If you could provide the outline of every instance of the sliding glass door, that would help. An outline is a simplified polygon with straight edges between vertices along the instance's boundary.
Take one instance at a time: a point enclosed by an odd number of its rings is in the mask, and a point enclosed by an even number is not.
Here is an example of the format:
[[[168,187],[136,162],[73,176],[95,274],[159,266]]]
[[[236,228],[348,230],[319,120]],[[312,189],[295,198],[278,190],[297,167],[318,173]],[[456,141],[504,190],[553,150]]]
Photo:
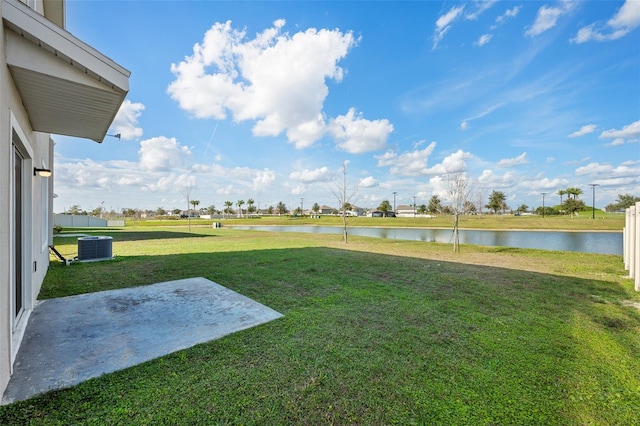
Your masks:
[[[18,149],[14,145],[14,174],[13,179],[14,183],[12,215],[13,233],[13,245],[14,261],[12,266],[13,270],[13,283],[12,287],[13,293],[13,305],[14,325],[24,309],[24,299],[25,293],[23,271],[23,195],[24,189],[24,158]]]

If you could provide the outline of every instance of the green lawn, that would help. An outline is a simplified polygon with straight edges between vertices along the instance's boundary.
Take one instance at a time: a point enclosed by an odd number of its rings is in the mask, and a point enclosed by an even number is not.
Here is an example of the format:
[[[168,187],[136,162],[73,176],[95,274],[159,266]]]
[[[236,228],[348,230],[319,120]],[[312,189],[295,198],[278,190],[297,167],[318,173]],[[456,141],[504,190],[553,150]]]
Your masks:
[[[196,227],[191,234],[183,228],[140,228],[97,233],[114,236],[115,261],[69,265],[53,262],[41,293],[41,299],[198,276],[206,277],[285,314],[281,319],[59,391],[0,408],[0,424],[461,424],[546,425],[603,424],[630,425],[640,423],[640,310],[630,305],[640,302],[618,256],[533,250],[463,246],[462,253],[453,253],[450,245],[353,237],[344,245],[336,235],[251,232]],[[56,238],[56,245],[64,255],[75,253],[75,238]]]

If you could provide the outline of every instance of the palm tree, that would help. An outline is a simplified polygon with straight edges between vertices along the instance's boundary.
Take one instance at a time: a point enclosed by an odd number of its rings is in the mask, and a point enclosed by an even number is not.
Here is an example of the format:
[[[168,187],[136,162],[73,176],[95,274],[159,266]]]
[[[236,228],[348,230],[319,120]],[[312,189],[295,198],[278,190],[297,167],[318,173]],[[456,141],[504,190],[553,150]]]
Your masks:
[[[560,197],[560,205],[564,204],[563,203],[563,196],[567,194],[567,191],[562,189],[560,189],[557,193]]]
[[[191,199],[190,204],[193,205],[193,208],[195,212],[196,208],[200,203],[200,201],[198,200],[192,200]]]
[[[251,214],[255,212],[256,210],[254,203],[255,203],[253,199],[249,198],[247,201],[247,213]]]
[[[574,187],[570,187],[565,190],[565,191],[568,196],[569,196],[573,195],[573,199],[576,200],[578,196],[582,194],[583,192],[580,188]]]
[[[238,200],[237,202],[238,212],[237,212],[239,217],[242,217],[242,205],[246,204],[244,200]]]
[[[230,214],[232,210],[231,208],[233,204],[231,201],[225,201],[224,203],[225,207],[224,212],[228,214]]]
[[[583,191],[579,188],[575,188],[574,193],[574,200],[576,200],[579,196],[583,194]]]

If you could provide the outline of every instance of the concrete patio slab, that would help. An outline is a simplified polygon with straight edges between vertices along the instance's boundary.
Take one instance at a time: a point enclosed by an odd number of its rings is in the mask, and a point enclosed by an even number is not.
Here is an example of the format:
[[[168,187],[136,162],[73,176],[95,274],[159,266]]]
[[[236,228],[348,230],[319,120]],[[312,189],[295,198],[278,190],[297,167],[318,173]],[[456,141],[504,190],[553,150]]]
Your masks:
[[[40,301],[31,314],[22,344],[17,355],[12,376],[2,399],[2,404],[23,400],[47,391],[72,386],[89,379],[125,368],[279,318],[281,314],[246,297],[204,278],[192,278],[151,285]]]

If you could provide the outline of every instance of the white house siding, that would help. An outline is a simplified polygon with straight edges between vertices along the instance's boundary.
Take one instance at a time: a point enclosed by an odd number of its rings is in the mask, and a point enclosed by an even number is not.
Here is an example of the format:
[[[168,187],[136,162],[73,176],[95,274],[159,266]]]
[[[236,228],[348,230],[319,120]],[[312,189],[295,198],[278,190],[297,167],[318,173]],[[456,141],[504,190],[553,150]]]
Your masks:
[[[0,156],[0,257],[0,357],[0,391],[4,391],[11,373],[12,362],[16,354],[25,327],[38,294],[47,269],[49,260],[48,249],[50,238],[49,229],[42,229],[50,222],[51,199],[49,195],[53,193],[53,179],[33,176],[33,167],[53,169],[52,143],[48,134],[33,132],[17,91],[4,61],[4,41],[0,49],[1,66],[0,75]],[[14,175],[15,155],[13,151],[17,148],[23,157],[22,164],[22,224],[21,236],[23,243],[21,272],[23,277],[23,308],[17,320],[14,303],[14,282],[17,254],[14,249],[17,229],[13,216],[15,179]],[[3,25],[0,35],[3,42],[5,38]],[[47,219],[43,221],[43,213]]]
[[[634,285],[635,291],[640,291],[640,201],[634,205],[626,209],[625,227],[623,229],[623,252],[624,268],[629,271],[629,277],[634,279]]]
[[[128,90],[128,72],[89,47],[76,50],[78,40],[64,31],[58,35],[55,24],[64,25],[64,0],[51,0],[46,3],[46,16],[54,21],[44,20],[22,5],[26,4],[42,16],[45,4],[40,0],[0,0],[0,120],[0,395],[4,392],[12,371],[12,364],[19,347],[30,313],[34,306],[49,264],[48,247],[52,240],[53,177],[34,176],[34,167],[53,169],[53,142],[47,129],[34,130],[31,124],[46,118],[46,111],[26,111],[19,90],[30,90],[31,105],[40,109],[42,102],[53,98],[37,98],[57,93],[54,87],[34,96],[32,82],[23,79],[19,84],[14,78],[16,74],[24,77],[24,67],[38,67],[40,81],[63,81],[65,76],[60,74],[63,65],[55,63],[57,75],[50,79],[42,64],[54,63],[51,52],[31,46],[28,55],[17,46],[24,46],[25,38],[15,32],[16,28],[27,33],[41,34],[48,39],[53,35],[57,37],[56,46],[81,58],[89,64],[87,69],[98,76],[111,75],[118,84],[107,87],[102,93],[113,106],[106,116],[91,115],[84,121],[66,117],[70,124],[53,123],[67,134],[77,137],[91,129],[90,123],[98,121],[99,129],[89,134],[102,138]],[[75,69],[69,65],[69,80],[77,91],[58,100],[72,106],[76,96],[86,98],[91,93],[83,88],[96,85],[74,77]],[[14,216],[16,187],[16,161],[22,165],[20,178],[21,192],[21,231]],[[15,313],[15,285],[16,269],[23,275],[22,309]],[[16,248],[16,241],[21,236],[22,248],[18,254]],[[83,128],[72,127],[79,121]],[[9,64],[8,59],[23,62]],[[16,159],[16,148],[22,158]]]

